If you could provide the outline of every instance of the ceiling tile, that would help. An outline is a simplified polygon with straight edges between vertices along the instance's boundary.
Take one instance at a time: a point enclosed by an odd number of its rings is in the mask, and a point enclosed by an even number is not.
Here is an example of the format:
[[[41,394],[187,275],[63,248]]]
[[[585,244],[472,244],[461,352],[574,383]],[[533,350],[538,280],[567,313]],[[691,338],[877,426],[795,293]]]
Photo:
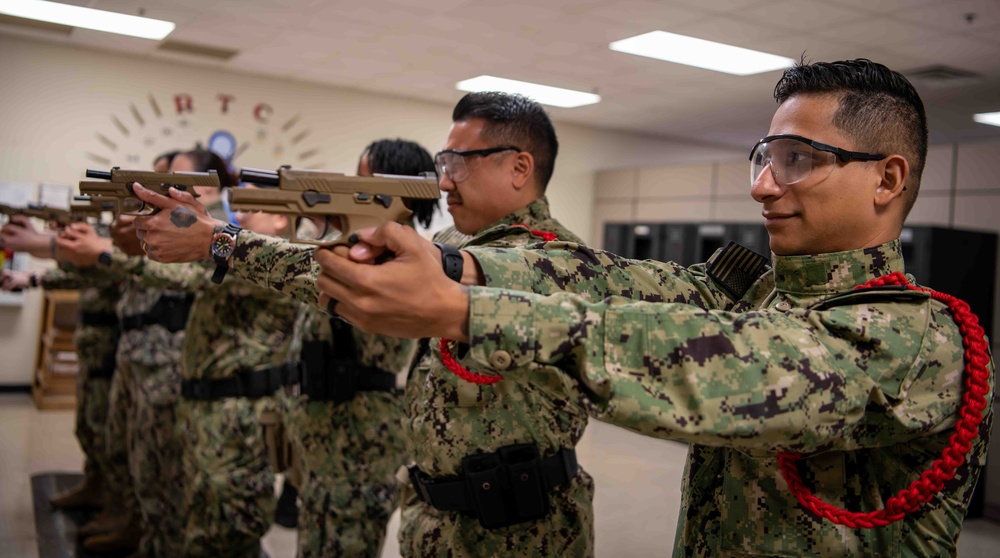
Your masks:
[[[935,2],[916,9],[902,11],[897,14],[898,19],[915,23],[931,28],[956,33],[968,33],[1000,25],[1000,4],[995,0],[946,0],[948,1]],[[967,20],[967,14],[975,14],[974,19],[971,24]]]
[[[746,27],[752,27],[754,22],[773,29],[785,29],[797,32],[804,32],[817,31],[829,26],[858,19],[858,14],[856,10],[831,4],[825,0],[781,0],[760,9],[746,10],[740,14],[740,19]]]
[[[822,28],[816,30],[816,35],[844,44],[865,47],[879,47],[889,44],[914,40],[932,34],[928,29],[911,23],[902,22],[895,18],[885,15],[871,16]]]

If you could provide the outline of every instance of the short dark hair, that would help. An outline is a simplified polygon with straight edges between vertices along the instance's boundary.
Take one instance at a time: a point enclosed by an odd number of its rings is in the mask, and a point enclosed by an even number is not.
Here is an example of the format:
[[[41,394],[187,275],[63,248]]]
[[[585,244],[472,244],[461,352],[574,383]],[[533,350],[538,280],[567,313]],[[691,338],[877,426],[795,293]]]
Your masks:
[[[228,166],[222,158],[212,151],[199,148],[193,150],[178,154],[188,157],[192,160],[196,172],[206,172],[210,170],[216,170],[222,188],[231,187],[238,184],[230,172]]]
[[[495,143],[494,147],[505,145],[513,145],[533,155],[538,184],[544,192],[553,173],[555,161],[558,151],[558,141],[554,127],[546,111],[536,102],[522,95],[497,92],[476,92],[465,95],[457,104],[452,115],[453,122],[481,119],[486,123],[482,131],[483,138]]]
[[[178,150],[173,150],[160,154],[153,159],[154,166],[157,161],[162,159],[166,159],[168,165],[172,163],[174,158],[182,152]]]
[[[414,142],[396,138],[395,140],[383,139],[373,142],[364,149],[359,159],[359,167],[362,160],[368,155],[370,168],[373,173],[417,176],[424,172],[435,173],[435,165],[432,157],[426,149]],[[425,227],[430,225],[434,213],[438,206],[437,200],[410,200],[407,205],[412,210],[417,221]]]
[[[917,196],[928,150],[928,128],[924,105],[913,85],[901,74],[882,65],[863,58],[847,61],[807,63],[804,58],[796,66],[785,71],[775,87],[774,96],[779,104],[797,94],[831,94],[839,96],[839,105],[833,123],[856,143],[856,150],[885,154],[899,153],[905,156],[910,166],[910,175],[906,184],[910,194],[905,201],[904,219],[912,208]]]

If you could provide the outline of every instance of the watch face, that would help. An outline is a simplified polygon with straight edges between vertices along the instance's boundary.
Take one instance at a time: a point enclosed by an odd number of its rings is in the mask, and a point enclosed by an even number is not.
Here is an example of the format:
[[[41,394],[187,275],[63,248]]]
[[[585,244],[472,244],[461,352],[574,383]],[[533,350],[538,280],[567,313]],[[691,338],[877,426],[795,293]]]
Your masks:
[[[213,255],[224,258],[228,258],[231,254],[235,246],[235,242],[232,236],[223,233],[219,233],[214,236],[212,240],[212,249]]]

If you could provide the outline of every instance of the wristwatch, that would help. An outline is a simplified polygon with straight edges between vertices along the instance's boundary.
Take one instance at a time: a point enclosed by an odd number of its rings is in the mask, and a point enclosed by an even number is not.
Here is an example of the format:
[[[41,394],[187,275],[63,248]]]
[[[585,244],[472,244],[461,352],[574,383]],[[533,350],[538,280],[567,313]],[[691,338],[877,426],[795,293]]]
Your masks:
[[[464,260],[459,250],[453,246],[435,242],[434,244],[442,251],[442,266],[445,273],[449,278],[456,282],[461,282],[464,265]]]
[[[211,254],[217,265],[216,269],[211,280],[217,284],[221,283],[229,269],[228,260],[235,248],[237,236],[242,229],[232,224],[226,224],[223,228],[217,229],[211,240]]]
[[[105,266],[110,266],[112,263],[112,256],[111,252],[107,251],[102,251],[98,257],[98,263],[99,263]]]

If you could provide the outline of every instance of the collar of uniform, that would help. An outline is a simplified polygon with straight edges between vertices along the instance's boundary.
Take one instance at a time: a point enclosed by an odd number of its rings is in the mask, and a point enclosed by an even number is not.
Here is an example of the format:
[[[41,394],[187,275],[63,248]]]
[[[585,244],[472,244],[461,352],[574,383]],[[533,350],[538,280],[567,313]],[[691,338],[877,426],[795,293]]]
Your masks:
[[[849,290],[872,279],[897,271],[903,272],[904,266],[900,244],[898,239],[881,245],[863,249],[833,253],[799,256],[773,256],[775,287],[778,291],[791,294],[814,294],[835,293]]]
[[[474,233],[473,238],[483,236],[498,228],[518,224],[524,225],[530,229],[536,228],[536,225],[545,221],[551,219],[550,207],[546,197],[542,196],[528,205],[521,208],[514,212]]]

